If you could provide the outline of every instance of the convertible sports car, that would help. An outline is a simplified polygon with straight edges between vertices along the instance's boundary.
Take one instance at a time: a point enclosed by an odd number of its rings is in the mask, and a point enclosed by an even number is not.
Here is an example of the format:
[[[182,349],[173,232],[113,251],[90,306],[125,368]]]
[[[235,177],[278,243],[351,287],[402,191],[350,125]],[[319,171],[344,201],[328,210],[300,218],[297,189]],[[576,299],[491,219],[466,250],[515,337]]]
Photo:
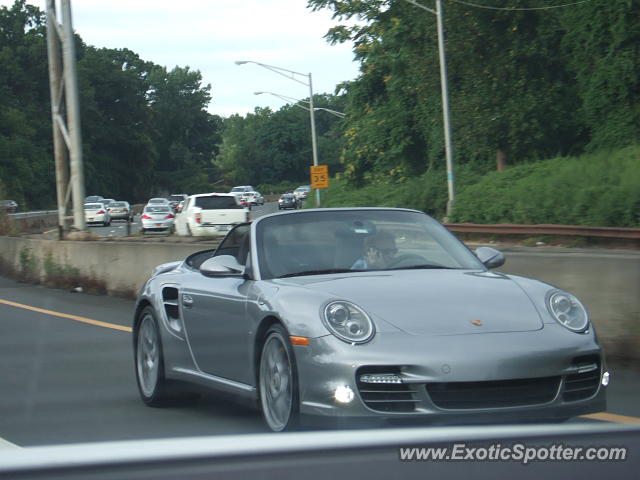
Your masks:
[[[272,214],[235,227],[215,250],[199,251],[183,261],[158,266],[140,292],[134,319],[134,357],[139,390],[144,403],[153,406],[166,405],[188,391],[184,387],[195,383],[258,404],[268,427],[276,432],[314,421],[341,426],[364,424],[432,422],[441,424],[487,422],[554,421],[606,409],[606,388],[609,378],[601,347],[583,306],[574,295],[539,281],[489,271],[505,262],[501,252],[483,246],[473,253],[436,221],[422,212],[404,209],[360,208],[303,210]]]

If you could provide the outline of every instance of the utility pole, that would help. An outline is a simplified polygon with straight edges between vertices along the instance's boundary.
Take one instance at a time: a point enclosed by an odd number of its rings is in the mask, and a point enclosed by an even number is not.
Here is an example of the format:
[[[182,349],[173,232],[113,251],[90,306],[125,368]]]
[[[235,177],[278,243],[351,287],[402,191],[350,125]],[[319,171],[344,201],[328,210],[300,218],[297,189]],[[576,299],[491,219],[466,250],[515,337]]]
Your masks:
[[[415,6],[435,15],[437,19],[438,44],[441,82],[441,90],[443,121],[444,131],[448,192],[448,199],[446,212],[447,218],[451,216],[455,200],[455,184],[450,120],[450,116],[448,86],[445,49],[444,24],[444,12],[442,0],[435,0],[435,11],[414,0],[405,0]]]
[[[85,231],[84,204],[85,195],[83,170],[82,147],[76,68],[76,59],[70,0],[60,0],[62,23],[58,21],[55,0],[47,0],[47,37],[53,138],[56,173],[59,233],[61,239],[68,228],[68,220],[73,219],[73,230]],[[67,215],[67,207],[72,198],[73,216]]]

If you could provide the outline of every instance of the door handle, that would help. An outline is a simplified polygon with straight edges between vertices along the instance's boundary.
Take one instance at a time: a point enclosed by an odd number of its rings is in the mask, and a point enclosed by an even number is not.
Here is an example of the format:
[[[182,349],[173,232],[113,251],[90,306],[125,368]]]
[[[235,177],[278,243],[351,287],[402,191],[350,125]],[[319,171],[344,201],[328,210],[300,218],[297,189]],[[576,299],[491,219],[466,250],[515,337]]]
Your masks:
[[[184,294],[182,296],[182,303],[184,308],[190,308],[192,307],[194,302],[192,297],[190,295]]]

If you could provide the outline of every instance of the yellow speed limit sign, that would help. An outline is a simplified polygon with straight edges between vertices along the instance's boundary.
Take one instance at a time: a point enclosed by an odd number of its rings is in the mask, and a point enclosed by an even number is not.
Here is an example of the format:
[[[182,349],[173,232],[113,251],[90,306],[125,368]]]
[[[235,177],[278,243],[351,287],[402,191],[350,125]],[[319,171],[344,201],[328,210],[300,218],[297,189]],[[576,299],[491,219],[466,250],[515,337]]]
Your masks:
[[[319,165],[310,167],[311,177],[311,187],[315,189],[318,188],[329,188],[329,182],[328,165]]]

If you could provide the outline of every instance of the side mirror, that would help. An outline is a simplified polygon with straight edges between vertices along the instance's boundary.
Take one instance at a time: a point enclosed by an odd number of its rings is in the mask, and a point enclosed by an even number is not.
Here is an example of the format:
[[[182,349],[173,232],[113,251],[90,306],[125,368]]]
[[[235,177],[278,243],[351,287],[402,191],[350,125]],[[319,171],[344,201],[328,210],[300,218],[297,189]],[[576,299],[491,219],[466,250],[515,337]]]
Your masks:
[[[475,250],[475,253],[478,258],[487,268],[491,269],[496,268],[502,266],[505,262],[505,257],[503,253],[496,249],[489,247],[480,247]]]
[[[244,266],[238,263],[235,257],[230,255],[220,255],[208,259],[202,263],[199,270],[204,275],[210,277],[243,277],[244,273]]]

